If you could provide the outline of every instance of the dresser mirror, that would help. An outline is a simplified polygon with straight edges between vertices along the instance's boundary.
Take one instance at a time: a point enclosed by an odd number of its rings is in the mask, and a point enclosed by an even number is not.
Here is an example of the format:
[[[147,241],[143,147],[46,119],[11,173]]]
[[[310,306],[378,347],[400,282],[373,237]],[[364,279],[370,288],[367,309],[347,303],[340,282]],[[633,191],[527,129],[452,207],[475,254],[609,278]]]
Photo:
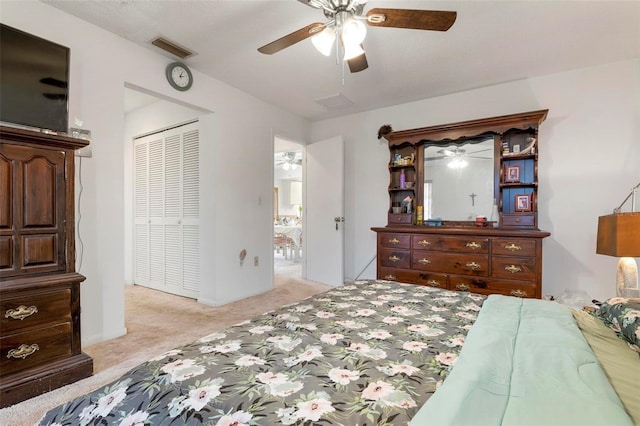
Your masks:
[[[438,218],[448,221],[472,221],[478,216],[485,216],[489,221],[496,195],[494,194],[495,182],[495,143],[493,134],[485,134],[478,137],[452,141],[424,142],[424,219],[434,219]]]

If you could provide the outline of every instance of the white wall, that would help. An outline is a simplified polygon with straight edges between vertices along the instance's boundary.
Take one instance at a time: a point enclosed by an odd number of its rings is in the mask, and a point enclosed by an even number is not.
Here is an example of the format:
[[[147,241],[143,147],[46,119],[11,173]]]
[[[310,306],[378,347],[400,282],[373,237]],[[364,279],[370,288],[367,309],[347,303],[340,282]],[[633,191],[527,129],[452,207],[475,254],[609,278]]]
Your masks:
[[[598,216],[608,214],[624,199],[632,187],[640,181],[640,60],[631,60],[504,84],[314,123],[310,141],[317,141],[336,134],[342,134],[345,141],[346,221],[345,274],[352,278],[362,270],[375,254],[375,234],[370,227],[386,225],[388,172],[387,167],[389,157],[386,140],[377,140],[376,135],[381,125],[390,123],[395,131],[548,108],[550,114],[539,130],[539,227],[552,233],[544,242],[543,265],[543,294],[559,295],[564,289],[584,289],[592,297],[603,299],[615,294],[615,273],[617,258],[595,254],[595,241]],[[375,277],[374,262],[362,277]]]
[[[203,256],[201,301],[212,304],[222,304],[266,291],[272,286],[273,266],[269,261],[272,247],[271,205],[273,182],[273,134],[278,133],[306,141],[309,122],[271,106],[193,69],[194,85],[189,92],[176,92],[166,82],[164,69],[171,59],[136,45],[38,1],[2,2],[2,22],[71,48],[70,117],[78,117],[92,133],[93,158],[83,160],[82,169],[83,192],[81,233],[84,245],[83,263],[80,272],[88,278],[82,285],[82,333],[84,346],[121,335],[125,332],[123,283],[126,279],[124,270],[125,224],[125,170],[131,163],[125,163],[123,93],[125,85],[142,88],[168,99],[214,113],[201,118],[201,157],[203,162],[202,179],[201,214],[208,218],[201,226]],[[248,261],[240,268],[238,254],[245,247],[249,257],[259,256],[261,260],[259,268]]]

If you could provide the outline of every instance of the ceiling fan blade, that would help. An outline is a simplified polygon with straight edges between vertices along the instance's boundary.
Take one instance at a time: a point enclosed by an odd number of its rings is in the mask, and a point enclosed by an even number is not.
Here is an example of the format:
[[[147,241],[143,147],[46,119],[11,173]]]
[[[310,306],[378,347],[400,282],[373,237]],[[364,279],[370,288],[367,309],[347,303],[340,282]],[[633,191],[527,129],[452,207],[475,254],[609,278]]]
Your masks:
[[[363,53],[362,55],[358,56],[347,61],[349,66],[350,72],[353,73],[359,72],[364,70],[368,68],[368,63],[366,57],[367,56]]]
[[[306,5],[314,8],[319,9],[323,8],[323,3],[322,1],[314,0],[297,0],[300,2]]]
[[[368,11],[367,16],[367,24],[373,26],[413,29],[441,31],[446,31],[452,26],[456,19],[458,13],[449,11],[433,11],[423,10],[401,9],[375,8]]]
[[[305,39],[318,33],[324,29],[326,25],[323,23],[312,23],[279,39],[258,48],[258,52],[265,54],[274,54]]]

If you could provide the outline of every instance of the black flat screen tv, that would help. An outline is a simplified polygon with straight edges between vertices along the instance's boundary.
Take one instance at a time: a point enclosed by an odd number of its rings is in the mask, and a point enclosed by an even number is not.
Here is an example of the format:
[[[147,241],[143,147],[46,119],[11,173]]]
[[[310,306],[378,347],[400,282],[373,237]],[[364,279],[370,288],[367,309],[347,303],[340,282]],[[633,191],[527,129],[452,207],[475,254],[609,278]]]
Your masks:
[[[0,120],[3,124],[16,125],[64,133],[68,132],[69,59],[70,55],[69,48],[35,36],[0,23]]]

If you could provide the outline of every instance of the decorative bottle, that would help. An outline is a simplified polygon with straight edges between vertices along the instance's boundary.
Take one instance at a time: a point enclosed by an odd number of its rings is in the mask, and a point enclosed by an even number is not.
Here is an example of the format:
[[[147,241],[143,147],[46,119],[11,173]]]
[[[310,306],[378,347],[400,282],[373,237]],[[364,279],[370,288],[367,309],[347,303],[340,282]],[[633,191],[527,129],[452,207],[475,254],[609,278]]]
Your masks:
[[[499,213],[496,201],[496,199],[494,199],[491,213],[490,220],[492,222],[493,227],[498,227],[500,218],[499,217]]]
[[[405,188],[405,184],[406,180],[405,170],[403,169],[402,168],[400,175],[400,188],[403,189]]]

